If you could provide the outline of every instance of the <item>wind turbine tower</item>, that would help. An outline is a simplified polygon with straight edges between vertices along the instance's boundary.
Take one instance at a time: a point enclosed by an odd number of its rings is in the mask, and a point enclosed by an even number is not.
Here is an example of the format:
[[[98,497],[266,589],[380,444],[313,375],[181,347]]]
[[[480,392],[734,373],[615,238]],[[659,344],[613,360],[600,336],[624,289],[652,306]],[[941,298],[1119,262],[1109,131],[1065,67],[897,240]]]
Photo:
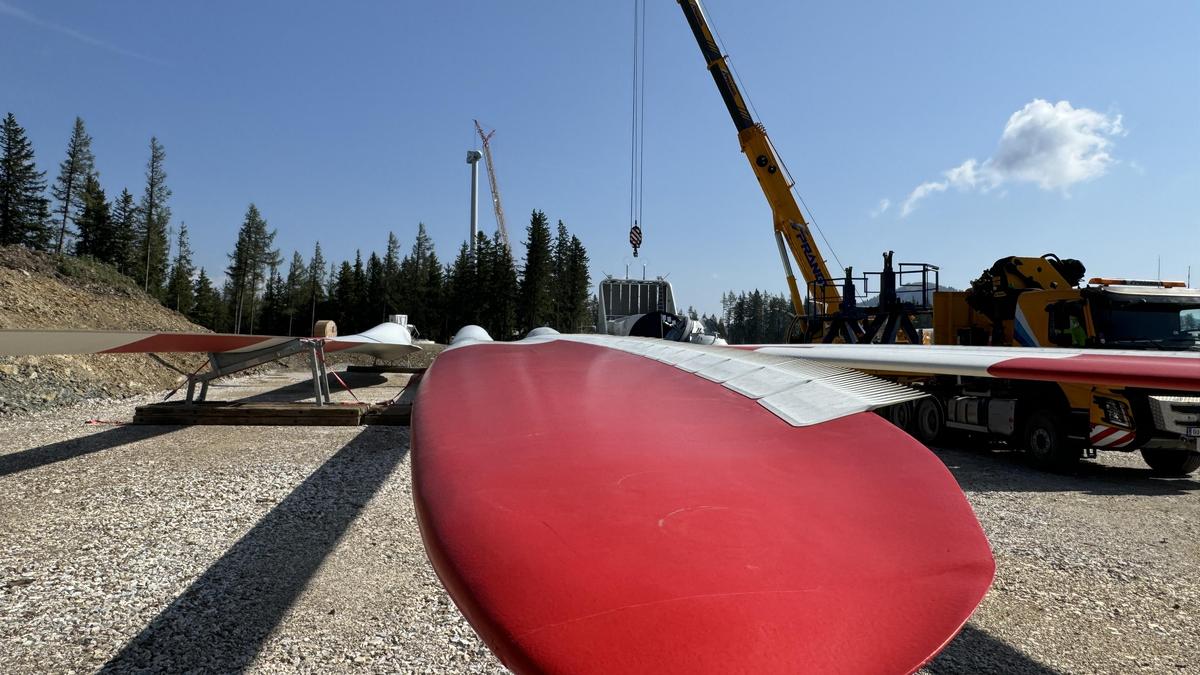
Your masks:
[[[471,167],[471,186],[470,209],[470,229],[469,250],[474,257],[478,228],[477,200],[478,182],[478,162],[481,158],[481,154],[475,150],[468,150],[466,161]]]

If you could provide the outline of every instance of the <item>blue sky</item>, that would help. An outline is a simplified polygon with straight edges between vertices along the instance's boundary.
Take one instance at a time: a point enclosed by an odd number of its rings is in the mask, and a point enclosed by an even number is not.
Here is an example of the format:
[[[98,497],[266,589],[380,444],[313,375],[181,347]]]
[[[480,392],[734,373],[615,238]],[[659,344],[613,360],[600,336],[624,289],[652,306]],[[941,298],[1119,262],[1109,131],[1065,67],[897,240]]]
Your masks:
[[[382,247],[391,229],[409,246],[418,221],[426,223],[444,260],[452,257],[467,230],[469,172],[464,152],[475,146],[472,117],[498,130],[493,144],[506,213],[516,242],[535,207],[568,224],[590,250],[594,277],[646,261],[650,274],[669,274],[681,302],[713,312],[724,289],[786,289],[771,233],[771,215],[736,141],[736,135],[675,1],[648,2],[643,257],[634,261],[627,245],[632,2],[235,2],[173,3],[0,0],[0,112],[12,111],[31,136],[42,168],[55,175],[75,115],[83,117],[93,138],[102,183],[111,197],[125,187],[139,195],[150,135],[165,143],[174,223],[187,222],[200,265],[220,270],[248,203],[254,201],[278,233],[285,259],[319,239],[329,258]],[[827,3],[712,0],[705,5],[759,114],[820,226],[841,263],[876,270],[882,250],[895,249],[898,260],[939,263],[943,282],[961,287],[1000,256],[1052,253],[1083,259],[1091,275],[1154,277],[1160,255],[1163,277],[1200,279],[1200,3],[1007,2]],[[486,197],[480,204],[483,229],[494,228]]]

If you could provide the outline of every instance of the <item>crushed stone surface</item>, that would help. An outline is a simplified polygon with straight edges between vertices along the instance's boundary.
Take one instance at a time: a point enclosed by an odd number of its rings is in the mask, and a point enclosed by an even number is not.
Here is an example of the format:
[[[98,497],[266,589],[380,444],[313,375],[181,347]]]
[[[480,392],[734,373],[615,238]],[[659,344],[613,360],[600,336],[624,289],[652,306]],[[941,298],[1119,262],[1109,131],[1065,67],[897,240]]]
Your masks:
[[[157,399],[147,395],[118,401],[93,401],[0,420],[0,673],[176,671],[321,672],[335,670],[418,673],[505,673],[449,600],[425,557],[412,505],[408,429],[401,427],[225,427],[87,426],[87,419],[129,420],[135,405]],[[1155,479],[1136,454],[1103,453],[1069,476],[1038,472],[1004,449],[936,449],[960,483],[991,541],[998,565],[995,583],[963,631],[923,672],[932,673],[1200,673],[1200,478]],[[301,400],[310,390],[299,371],[259,374],[222,384],[213,397]],[[402,386],[401,375],[354,374],[347,382],[369,400],[387,399]]]
[[[966,449],[939,448],[935,451],[959,481],[991,542],[998,569],[992,587],[961,634],[926,670],[932,673],[1002,672],[1007,673],[1200,673],[1200,476],[1167,479],[1153,476],[1138,453],[1103,452],[1068,474],[1047,473],[1027,466],[1019,453],[996,448]]]
[[[0,673],[114,671],[313,672],[354,667],[379,672],[444,673],[506,673],[480,642],[441,587],[425,556],[412,506],[407,427],[238,427],[84,426],[85,419],[128,420],[135,404],[157,400],[144,397],[117,402],[96,402],[0,421],[5,447],[0,452]],[[243,397],[278,388],[290,399],[304,376],[271,374],[227,384]],[[384,388],[358,389],[373,400],[393,395]]]

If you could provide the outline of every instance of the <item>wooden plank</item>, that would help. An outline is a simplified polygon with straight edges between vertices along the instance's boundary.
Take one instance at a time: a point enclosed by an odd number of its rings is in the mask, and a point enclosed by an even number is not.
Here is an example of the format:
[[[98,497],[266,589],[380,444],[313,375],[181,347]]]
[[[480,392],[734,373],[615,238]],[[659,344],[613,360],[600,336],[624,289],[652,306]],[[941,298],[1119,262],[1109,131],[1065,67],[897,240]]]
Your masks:
[[[358,365],[350,364],[346,366],[346,372],[402,372],[409,375],[418,375],[427,370],[425,366],[405,365]]]
[[[141,406],[136,409],[133,424],[183,424],[264,425],[297,426],[355,426],[361,424],[363,414],[368,408],[368,404],[353,404],[318,406],[308,403],[254,402],[207,402],[191,404],[180,402],[171,402]]]
[[[314,419],[296,418],[292,419],[280,418],[228,418],[202,417],[160,417],[141,419],[135,416],[133,424],[184,426],[209,425],[242,426],[361,426],[361,418],[332,418]]]

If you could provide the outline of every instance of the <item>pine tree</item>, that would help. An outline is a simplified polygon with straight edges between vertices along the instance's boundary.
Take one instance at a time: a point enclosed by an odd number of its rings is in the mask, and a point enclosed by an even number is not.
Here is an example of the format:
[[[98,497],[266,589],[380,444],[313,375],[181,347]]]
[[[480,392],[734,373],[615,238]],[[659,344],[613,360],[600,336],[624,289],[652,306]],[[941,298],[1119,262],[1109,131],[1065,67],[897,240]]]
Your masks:
[[[354,295],[353,284],[353,269],[348,261],[343,261],[335,276],[331,275],[336,281],[331,282],[332,287],[330,293],[332,306],[332,314],[339,329],[339,333],[350,334],[354,332],[348,329],[352,322],[352,308]]]
[[[734,344],[743,344],[747,342],[747,325],[748,321],[747,302],[747,297],[745,292],[741,292],[734,300],[731,307],[730,330],[730,342]]]
[[[550,290],[553,309],[551,326],[562,332],[578,332],[593,322],[588,313],[588,299],[590,295],[590,276],[587,253],[580,240],[569,232],[564,223],[559,220],[552,250],[552,281]]]
[[[426,262],[423,284],[426,291],[425,314],[423,318],[426,336],[432,339],[445,339],[446,330],[452,330],[447,327],[443,310],[443,300],[445,292],[445,271],[431,244]]]
[[[309,330],[314,329],[318,315],[318,311],[326,297],[327,282],[331,287],[334,281],[331,273],[327,278],[325,268],[325,262],[319,242],[315,243],[313,255],[309,262],[308,273],[309,292],[308,296],[310,312]]]
[[[277,270],[282,261],[279,249],[272,247],[276,234],[275,230],[268,231],[264,230],[259,241],[257,264],[252,279],[252,288],[257,289],[260,282],[264,283],[271,277],[264,277],[263,272],[269,269],[273,276],[278,276]],[[250,311],[250,333],[255,332],[255,317],[257,294],[252,293]],[[264,220],[262,224],[265,229],[266,224]]]
[[[278,271],[279,262],[277,258],[269,266],[264,289],[260,323],[258,327],[258,331],[266,334],[277,335],[283,332],[282,324],[287,320],[284,314],[285,295],[284,290],[284,283]]]
[[[551,285],[553,283],[550,234],[548,221],[544,213],[539,210],[533,210],[527,232],[525,264],[522,271],[519,287],[518,315],[521,328],[526,332],[540,326],[546,325],[553,320]]]
[[[95,173],[94,158],[91,148],[92,139],[86,132],[83,120],[77,115],[67,150],[67,156],[60,165],[60,173],[51,191],[53,196],[58,202],[56,209],[59,227],[55,252],[60,254],[64,252],[66,239],[71,233],[68,226],[85,207],[84,193],[87,181]]]
[[[272,247],[277,232],[268,229],[267,222],[262,217],[255,204],[251,203],[248,207],[233,252],[229,254],[230,264],[226,273],[232,284],[233,331],[240,333],[245,326],[253,333],[258,305],[259,289],[266,269],[280,264],[279,250]]]
[[[365,293],[367,305],[367,319],[369,325],[375,325],[386,320],[387,309],[385,280],[382,260],[376,253],[372,252],[366,264],[366,286]]]
[[[235,327],[234,308],[237,307],[238,299],[238,294],[232,279],[226,276],[219,291],[219,295],[222,308],[222,320],[214,330],[225,333],[232,333],[236,332]]]
[[[510,250],[501,240],[497,231],[491,241],[481,232],[476,246],[480,296],[487,298],[486,313],[483,325],[495,340],[510,340],[518,336],[519,326],[517,322],[520,288],[516,266]]]
[[[327,275],[325,300],[320,310],[322,318],[334,319],[340,327],[343,323],[343,308],[337,305],[335,292],[337,288],[337,284],[341,277],[341,272],[340,268],[336,262],[330,261]]]
[[[369,313],[367,299],[367,283],[365,269],[360,250],[356,250],[356,256],[352,271],[350,283],[350,296],[349,313],[351,318],[349,323],[353,328],[353,332],[358,332],[368,327],[369,319]]]
[[[254,230],[257,222],[261,217],[255,205],[250,203],[236,240],[234,250],[228,256],[230,263],[226,270],[230,306],[232,317],[232,331],[240,334],[245,307],[249,304],[246,299],[247,291],[251,286],[250,282],[255,259],[254,244]]]
[[[749,296],[748,314],[749,328],[749,334],[747,338],[747,342],[752,343],[761,343],[765,341],[766,324],[765,305],[763,295],[759,289],[755,289]]]
[[[204,268],[200,268],[193,290],[195,301],[189,317],[193,322],[210,329],[217,330],[223,327],[223,316],[225,306],[220,295],[213,285]]]
[[[165,150],[156,137],[152,137],[150,143],[150,157],[147,163],[145,189],[139,208],[138,248],[141,252],[140,269],[135,269],[135,278],[143,287],[146,292],[159,299],[164,296],[169,254],[168,227],[171,213],[167,203],[172,191],[166,186],[165,159]]]
[[[445,319],[450,331],[455,331],[466,325],[478,325],[482,322],[480,311],[481,300],[476,273],[476,266],[472,258],[468,244],[464,241],[458,254],[447,272],[443,304]]]
[[[287,336],[295,335],[297,319],[301,320],[308,315],[310,284],[308,278],[309,271],[302,256],[298,251],[294,251],[292,260],[289,266],[286,282],[286,296]],[[308,335],[309,331],[305,330],[302,334]]]
[[[567,269],[570,250],[570,236],[563,221],[559,220],[557,224],[557,231],[553,243],[552,253],[551,274],[553,280],[551,285],[552,307],[552,313],[553,319],[550,325],[561,331],[572,322],[570,318],[569,297],[570,291],[566,284],[568,275]]]
[[[400,299],[399,286],[400,280],[399,275],[400,257],[399,250],[400,244],[394,233],[389,231],[387,245],[383,261],[383,271],[385,298],[386,314],[404,313],[406,311],[399,304]]]
[[[597,322],[599,321],[599,301],[597,295],[593,294],[587,297],[584,323],[581,329],[587,332],[592,332],[596,331]]]
[[[45,173],[37,170],[32,145],[12,113],[7,113],[0,128],[0,245],[19,244],[38,250],[48,250],[51,238],[48,200],[44,197],[45,185]]]
[[[77,194],[83,207],[75,220],[78,230],[74,248],[75,256],[90,256],[99,260],[112,264],[114,255],[113,248],[115,228],[109,204],[105,194],[94,174],[89,174],[85,179],[82,187]]]
[[[578,332],[594,324],[595,312],[589,312],[588,302],[591,295],[591,285],[588,255],[581,241],[576,236],[572,235],[568,244],[562,279],[560,283],[562,296],[560,312],[561,322],[559,330],[566,332]]]
[[[437,333],[440,325],[440,318],[437,312],[442,283],[440,263],[437,258],[432,240],[427,233],[423,223],[418,223],[418,230],[410,253],[401,260],[397,270],[396,301],[398,312],[407,314],[410,322],[427,335],[431,336]]]
[[[112,210],[112,219],[113,235],[110,249],[112,258],[105,260],[115,266],[123,274],[130,277],[135,275],[134,270],[138,268],[137,261],[136,238],[138,214],[137,207],[132,196],[127,189],[123,189],[119,197],[115,200]]]
[[[172,265],[166,290],[165,304],[176,311],[186,315],[191,315],[195,302],[195,294],[192,277],[194,273],[194,268],[186,224],[181,223],[176,246],[177,251]]]

